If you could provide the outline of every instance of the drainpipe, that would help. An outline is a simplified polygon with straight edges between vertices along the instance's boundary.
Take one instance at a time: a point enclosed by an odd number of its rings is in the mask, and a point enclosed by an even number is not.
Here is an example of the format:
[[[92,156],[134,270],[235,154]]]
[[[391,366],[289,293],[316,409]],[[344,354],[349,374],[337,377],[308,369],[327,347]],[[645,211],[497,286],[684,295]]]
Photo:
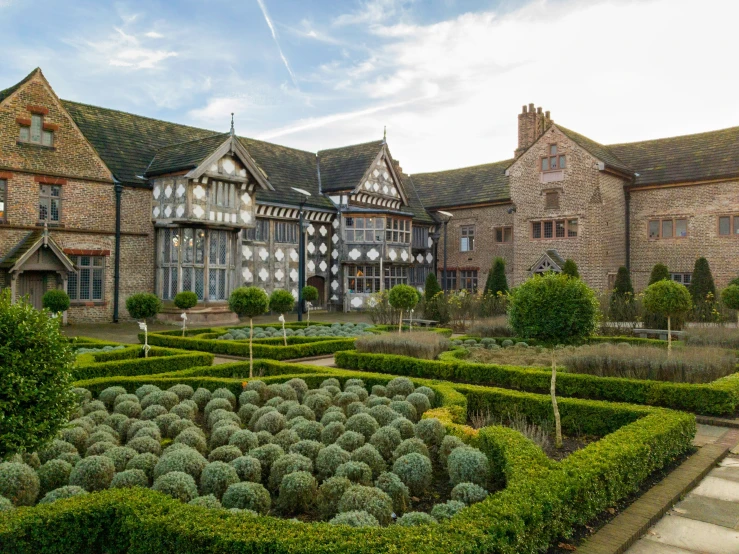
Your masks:
[[[625,251],[626,257],[625,262],[627,270],[630,271],[631,267],[630,261],[631,257],[630,224],[630,192],[629,188],[625,188]]]
[[[116,211],[115,220],[115,237],[114,272],[114,287],[113,310],[113,323],[119,323],[119,300],[120,278],[120,254],[121,232],[121,201],[123,189],[121,181],[115,180],[114,188],[115,192]]]

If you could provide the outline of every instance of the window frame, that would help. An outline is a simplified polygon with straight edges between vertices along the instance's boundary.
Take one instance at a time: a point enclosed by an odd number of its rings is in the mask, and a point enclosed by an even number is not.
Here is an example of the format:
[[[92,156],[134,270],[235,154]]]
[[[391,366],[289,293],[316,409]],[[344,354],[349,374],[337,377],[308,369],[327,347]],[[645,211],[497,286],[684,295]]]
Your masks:
[[[457,278],[457,269],[446,269],[446,292],[450,291],[457,290],[458,283]],[[440,273],[442,277],[442,285],[444,281],[444,270],[442,269]],[[444,290],[443,285],[441,290]]]
[[[408,266],[398,266],[394,265],[392,266],[384,266],[383,270],[384,272],[384,280],[385,290],[390,291],[395,285],[402,284],[408,285]]]
[[[255,227],[245,229],[245,236],[244,240],[251,242],[262,243],[268,243],[270,235],[270,220],[265,218],[255,218]]]
[[[41,113],[31,113],[30,124],[26,125],[19,122],[18,141],[25,144],[30,144],[40,146],[47,148],[54,148],[55,138],[55,134],[54,129],[45,129],[46,124],[44,121],[45,115]],[[39,136],[38,140],[33,140],[33,130],[35,121],[38,121]],[[22,136],[24,132],[28,134],[27,138]],[[48,144],[45,142],[48,136]]]
[[[7,223],[8,198],[8,194],[7,179],[0,178],[0,223]]]
[[[692,272],[670,272],[670,280],[677,282],[686,286],[689,286],[692,280]]]
[[[300,236],[299,222],[289,221],[275,221],[274,238],[274,242],[281,244],[298,244]]]
[[[381,283],[381,277],[379,273],[379,265],[353,265],[346,265],[347,287],[347,294],[372,294],[380,291]],[[354,281],[354,286],[352,289],[352,281]],[[358,286],[361,282],[361,288]]]
[[[460,252],[474,252],[475,234],[475,224],[470,224],[466,225],[460,225]],[[467,247],[465,248],[463,247],[465,239],[467,239]]]
[[[413,286],[424,286],[429,273],[431,272],[431,267],[423,265],[419,265],[417,266],[412,266],[409,268],[408,279],[409,284]]]
[[[547,156],[540,156],[540,172],[545,173],[558,171],[562,171],[567,168],[566,155],[559,153],[558,144],[556,143],[549,143],[547,149]],[[556,167],[552,167],[552,160],[554,160]],[[546,169],[544,163],[546,159]],[[553,147],[555,151],[551,151]]]
[[[345,221],[343,233],[344,241],[348,243],[373,244],[383,243],[386,224],[384,216],[350,216],[345,218]],[[369,221],[373,222],[371,226],[367,225]],[[361,235],[361,240],[356,238]],[[369,234],[370,240],[366,239]],[[359,221],[362,222],[360,226]]]
[[[507,225],[505,226],[498,226],[493,228],[494,236],[494,242],[497,244],[508,244],[513,242],[513,225]],[[508,240],[506,240],[506,231],[510,231],[509,234]],[[500,234],[500,241],[499,238],[499,232]]]
[[[477,292],[478,284],[478,270],[460,270],[459,281],[459,290],[465,290],[471,293]]]
[[[689,237],[689,218],[686,216],[676,216],[672,217],[649,218],[647,222],[647,236],[649,241],[679,239],[685,239]],[[681,236],[677,235],[677,221],[685,221],[685,234]],[[672,235],[668,237],[663,236],[664,227],[666,223],[670,223]],[[651,233],[651,227],[653,223],[657,223],[658,235],[653,237]]]
[[[97,304],[95,305],[105,304],[106,262],[106,256],[102,255],[74,255],[70,257],[78,269],[75,274],[70,274],[67,279],[66,291],[70,299],[70,304],[74,305]],[[88,294],[89,298],[80,298],[80,293],[83,279],[82,278],[83,274],[88,274]],[[96,271],[100,271],[100,298],[93,298],[95,278],[94,276]],[[82,258],[89,258],[89,264],[83,265]],[[74,284],[75,291],[70,290],[71,284]],[[94,264],[96,260],[100,261],[99,265]]]
[[[739,237],[739,213],[731,213],[727,214],[721,214],[717,216],[717,223],[716,232],[718,237],[725,239],[735,238]],[[720,224],[722,218],[727,218],[729,221],[729,234],[722,234]]]
[[[412,248],[419,249],[427,249],[428,247],[429,228],[424,226],[412,226]]]
[[[396,217],[386,217],[385,236],[385,242],[389,244],[394,244],[411,245],[411,219],[404,219]]]
[[[61,225],[63,214],[63,187],[57,184],[39,183],[38,216],[38,223],[41,224],[47,223],[49,225]],[[41,209],[46,199],[46,206],[47,216],[51,215],[52,202],[55,198],[57,202],[57,212],[58,216],[56,220],[48,218],[45,219],[41,217]],[[59,192],[58,197],[51,194],[56,188]],[[48,187],[48,192],[45,192],[45,187]]]
[[[530,221],[530,240],[538,241],[541,240],[548,240],[577,239],[580,235],[580,230],[579,217],[565,217],[561,218],[536,220]],[[539,237],[535,236],[535,230],[538,225],[539,231]],[[561,223],[562,235],[558,236]],[[575,230],[575,234],[572,234],[573,227]],[[551,236],[547,236],[547,229]]]

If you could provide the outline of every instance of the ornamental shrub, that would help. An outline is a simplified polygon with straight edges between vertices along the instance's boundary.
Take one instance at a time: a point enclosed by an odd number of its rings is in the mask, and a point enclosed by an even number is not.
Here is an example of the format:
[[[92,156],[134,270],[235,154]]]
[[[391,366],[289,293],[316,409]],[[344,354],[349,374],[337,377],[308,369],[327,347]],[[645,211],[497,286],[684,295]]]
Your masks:
[[[422,393],[414,392],[406,397],[406,401],[413,405],[416,411],[418,418],[432,407],[428,397]]]
[[[78,452],[80,451],[84,452],[86,441],[89,437],[89,433],[82,427],[66,427],[60,432],[60,436],[64,442],[71,444],[75,447]]]
[[[126,308],[132,318],[136,320],[146,320],[154,317],[160,312],[162,305],[161,301],[154,293],[138,293],[130,296],[126,299]]]
[[[338,466],[335,472],[335,476],[340,477],[345,477],[354,483],[368,486],[372,484],[372,470],[366,463],[362,462],[352,461],[351,460]]]
[[[112,442],[104,441],[102,442],[98,442],[94,444],[88,448],[85,454],[87,457],[94,456],[98,456],[102,455],[109,450],[118,446]]]
[[[70,299],[67,293],[60,289],[54,289],[46,291],[42,298],[42,307],[54,314],[59,314],[68,310],[70,306]]]
[[[203,411],[204,416],[207,420],[210,414],[216,410],[221,409],[226,411],[233,412],[233,407],[230,401],[224,398],[212,398],[206,405]]]
[[[298,405],[291,406],[286,413],[286,419],[290,420],[300,416],[310,421],[315,421],[316,417],[315,413],[308,407],[304,405],[296,404]]]
[[[185,429],[196,428],[194,423],[190,420],[180,419],[170,424],[167,429],[167,438],[174,439],[178,437],[180,433],[184,431]]]
[[[196,450],[201,454],[205,454],[209,448],[201,430],[195,427],[191,427],[180,432],[174,440],[174,442],[184,444]],[[217,447],[227,443],[230,437],[233,433],[229,435],[227,430],[219,429],[212,433],[215,437],[217,444],[214,442],[212,446]]]
[[[353,451],[350,458],[351,461],[363,462],[371,469],[373,478],[375,479],[386,470],[386,464],[383,457],[374,446],[366,443],[365,445]]]
[[[286,421],[285,417],[276,410],[263,414],[257,421],[254,426],[254,431],[258,432],[261,431],[266,431],[274,435],[280,432],[285,426]]]
[[[115,405],[114,410],[115,413],[124,415],[129,418],[137,418],[141,415],[142,409],[140,403],[128,400]]]
[[[164,407],[168,411],[180,402],[179,398],[175,393],[168,391],[155,391],[148,394],[143,398],[141,400],[141,405],[144,410],[150,406],[157,405]]]
[[[307,511],[313,504],[315,500],[317,492],[317,483],[315,478],[309,471],[295,471],[284,476],[281,481],[279,486],[278,507],[283,513],[288,514],[303,512]]]
[[[198,496],[198,492],[195,480],[190,474],[179,471],[172,471],[160,476],[155,479],[152,489],[163,493],[183,502],[188,502]]]
[[[128,394],[125,388],[118,386],[113,386],[107,388],[100,392],[98,396],[98,400],[104,403],[104,404],[109,411],[115,404],[116,398],[121,395]]]
[[[438,523],[431,515],[423,512],[409,512],[397,519],[396,524],[403,527],[412,527],[426,525],[434,525]]]
[[[231,421],[218,420],[214,423],[218,425],[212,430],[209,443],[210,449],[215,449],[229,444],[230,438],[235,434],[241,430],[235,423]],[[188,434],[192,431],[188,430],[180,434],[184,435]]]
[[[329,524],[334,525],[345,525],[356,528],[367,527],[379,527],[379,523],[376,518],[365,511],[352,511],[339,514],[329,521]]]
[[[302,440],[289,446],[289,452],[302,455],[310,459],[314,463],[321,449],[322,449],[326,446],[322,443],[314,440]]]
[[[158,427],[155,422],[149,421],[137,420],[133,420],[128,426],[126,430],[126,437],[128,441],[136,437],[139,432],[144,428],[148,428],[152,430],[152,433],[157,433],[161,434]]]
[[[700,321],[709,321],[713,320],[713,315],[711,312],[716,300],[716,290],[715,285],[708,261],[703,256],[696,260],[691,278],[690,284],[688,288],[692,299],[692,303],[696,310],[696,315]]]
[[[140,469],[128,469],[117,473],[116,473],[111,482],[110,488],[125,488],[140,487],[147,488],[149,484],[149,480],[145,472]]]
[[[436,448],[440,446],[446,434],[446,430],[439,420],[435,418],[429,418],[427,419],[423,419],[416,424],[415,429],[416,437],[423,441],[429,448]]]
[[[318,394],[304,397],[304,405],[314,412],[316,419],[320,419],[323,418],[326,411],[332,404],[332,399],[326,395]]]
[[[398,458],[393,465],[393,471],[408,488],[410,493],[414,496],[421,496],[426,489],[430,486],[433,474],[431,462],[429,458],[418,453],[414,452],[405,455]]]
[[[191,291],[183,291],[176,294],[173,300],[175,306],[180,309],[186,310],[192,308],[196,306],[198,301],[197,295]]]
[[[48,492],[69,484],[69,476],[73,468],[72,464],[62,460],[56,459],[52,459],[40,466],[36,471],[39,481],[40,487],[39,492],[40,496],[44,496]]]
[[[365,440],[363,435],[355,431],[346,431],[333,443],[337,446],[348,452],[352,452],[364,444]]]
[[[236,471],[238,476],[241,481],[248,481],[258,483],[260,483],[262,476],[261,465],[258,459],[250,456],[242,456],[231,461],[230,464]]]
[[[148,407],[144,409],[139,417],[144,420],[154,420],[159,416],[169,413],[166,407],[156,404]]]
[[[195,479],[199,480],[202,471],[208,462],[199,452],[189,447],[183,445],[180,449],[165,452],[160,458],[154,469],[153,476],[155,479],[170,472],[182,472],[187,473]]]
[[[189,505],[198,506],[205,508],[214,509],[218,509],[222,508],[221,502],[213,495],[211,493],[210,495],[200,496],[195,498],[188,502]]]
[[[465,446],[465,443],[459,438],[453,435],[447,435],[443,438],[439,452],[439,461],[443,469],[447,469],[447,460],[450,453],[456,448],[461,446]]]
[[[70,498],[76,496],[88,495],[87,491],[81,487],[77,486],[64,486],[49,492],[39,501],[39,504],[48,504],[60,499]]]
[[[360,413],[349,417],[345,425],[345,429],[349,432],[353,431],[362,435],[367,442],[373,434],[380,428],[377,422],[370,414]]]
[[[180,401],[192,398],[194,393],[194,389],[190,385],[184,384],[177,384],[172,386],[167,391],[172,392],[177,395]]]
[[[238,401],[240,406],[247,404],[252,404],[258,407],[261,403],[261,398],[258,391],[253,390],[244,390],[239,396]]]
[[[490,464],[487,456],[478,449],[467,446],[454,448],[447,458],[448,471],[451,484],[454,485],[465,482],[470,482],[485,487],[488,483],[490,479]]]
[[[261,431],[257,433],[256,433],[259,443],[260,446],[264,446],[264,445],[272,443],[274,437],[268,432],[266,431]]]
[[[383,404],[374,406],[369,409],[368,414],[376,420],[380,427],[386,426],[392,421],[402,416],[392,409],[387,405],[381,405]],[[386,401],[391,402],[387,399],[382,399]]]
[[[159,459],[156,455],[147,452],[139,454],[129,461],[126,467],[127,470],[140,469],[146,474],[148,480],[152,482],[154,469],[157,464]]]
[[[273,463],[281,457],[285,455],[284,450],[279,446],[275,444],[266,444],[250,451],[249,455],[260,461],[262,472],[262,477],[266,480],[270,473]]]
[[[403,313],[412,309],[415,307],[419,300],[417,292],[415,288],[411,286],[402,284],[398,284],[391,288],[388,296],[388,300],[391,306],[400,312],[398,331],[400,333],[402,329],[402,323]]]
[[[229,309],[234,312],[240,317],[248,317],[250,321],[249,348],[249,357],[250,363],[249,378],[253,378],[253,354],[252,350],[253,330],[253,318],[266,313],[269,305],[269,300],[265,291],[257,287],[241,287],[234,290],[229,297]]]
[[[313,421],[302,421],[297,424],[292,426],[291,428],[298,436],[302,440],[320,440],[323,427],[319,422]],[[297,421],[297,418],[291,421]]]
[[[39,460],[43,463],[56,458],[63,453],[78,453],[77,449],[74,445],[62,440],[55,439],[44,448],[38,452]],[[114,438],[105,433],[101,433],[96,437],[96,432],[92,435],[88,435],[88,439],[85,443],[85,447],[99,441],[106,440],[111,442]],[[95,437],[95,440],[89,442],[91,437]]]
[[[410,421],[418,421],[418,415],[414,406],[410,402],[403,400],[395,400],[390,403],[389,408],[402,416]]]
[[[160,391],[161,389],[155,385],[149,384],[145,384],[140,387],[136,389],[135,393],[139,400],[141,400],[145,397],[152,392]]]
[[[269,493],[261,484],[249,482],[242,482],[231,485],[224,494],[221,502],[224,508],[233,508],[253,510],[259,514],[266,514],[269,510],[271,505],[271,501]]]
[[[496,257],[487,278],[484,290],[484,295],[491,295],[506,294],[508,291],[508,285],[505,270],[505,260],[500,257]]]
[[[400,443],[393,453],[394,461],[407,454],[414,453],[420,454],[428,458],[430,457],[428,448],[422,440],[414,437],[403,441]]]
[[[362,510],[374,516],[381,525],[387,525],[392,521],[393,506],[391,498],[383,491],[377,488],[369,486],[353,485],[344,493],[339,502],[338,507],[339,513],[343,513]]]
[[[739,310],[739,285],[730,285],[724,289],[721,294],[721,298],[725,306],[730,309],[735,310]],[[739,311],[737,314],[738,322],[739,324]]]
[[[192,420],[195,418],[197,407],[187,404],[181,402],[175,406],[170,410],[169,416],[177,415],[177,419],[188,419]]]
[[[321,432],[321,442],[326,445],[334,444],[339,437],[344,434],[345,428],[343,424],[339,421],[332,421],[324,426],[323,430]]]
[[[397,429],[388,426],[386,427],[382,427],[375,432],[370,439],[369,444],[375,447],[382,457],[387,461],[392,460],[393,453],[402,441],[400,433]]]
[[[2,416],[0,426],[0,459],[5,459],[17,452],[33,452],[52,440],[77,410],[77,396],[72,390],[71,368],[75,357],[68,340],[61,334],[58,319],[49,317],[49,313],[37,311],[21,297],[16,303],[11,302],[10,288],[0,292],[0,403],[2,407]]]
[[[227,463],[242,456],[241,450],[237,447],[233,445],[225,445],[216,448],[211,451],[208,457],[208,461],[211,462],[219,461]]]
[[[273,491],[277,491],[284,476],[297,471],[303,471],[311,473],[313,470],[313,462],[308,458],[299,454],[286,454],[275,461],[271,467],[268,482],[269,489]]]
[[[672,341],[671,338],[671,324],[672,318],[680,316],[688,312],[692,306],[692,302],[690,294],[687,288],[683,285],[670,280],[662,280],[648,286],[644,292],[644,306],[649,311],[663,316],[667,318],[668,328],[668,352],[671,352]]]
[[[337,410],[327,410],[320,420],[321,424],[325,426],[329,425],[330,423],[337,422],[344,424],[346,422],[347,418],[340,408]]]
[[[98,455],[89,456],[79,461],[72,470],[69,477],[69,484],[75,486],[79,486],[90,492],[101,490],[108,488],[115,473],[115,466],[112,460],[106,456]]]
[[[299,435],[291,429],[284,429],[272,438],[271,442],[280,446],[285,452],[289,451],[291,446],[301,440]]]
[[[467,482],[457,484],[452,490],[450,499],[462,502],[468,506],[483,501],[488,496],[489,492],[475,483]]]
[[[242,453],[246,453],[251,450],[259,446],[259,442],[256,434],[246,429],[242,429],[237,431],[231,435],[228,441],[228,444],[238,447]]]
[[[328,446],[320,451],[316,459],[315,467],[320,480],[324,480],[333,476],[340,465],[350,460],[350,453],[335,444]]]
[[[379,476],[375,482],[375,487],[385,492],[391,498],[394,512],[399,515],[404,513],[410,507],[411,503],[409,489],[394,472],[384,472]]]
[[[338,513],[338,504],[345,492],[353,485],[351,481],[345,477],[332,477],[323,482],[318,491],[316,499],[316,505],[320,515],[325,520],[330,519]]]
[[[4,497],[0,496],[0,513],[2,512],[9,511],[14,509],[14,507],[11,501]]]
[[[567,275],[573,278],[580,278],[580,277],[577,265],[572,259],[566,259],[564,264],[562,268],[562,274]]]
[[[201,387],[196,390],[191,398],[197,405],[199,410],[203,410],[207,404],[211,399],[212,395],[211,391],[207,389]]]
[[[237,406],[237,398],[229,389],[225,388],[219,388],[214,390],[211,396],[211,400],[212,399],[222,398],[228,400],[234,410]]]
[[[125,470],[127,463],[139,453],[135,450],[127,446],[118,446],[120,447],[115,447],[105,452],[104,456],[110,458],[113,462],[115,467],[115,471],[118,472]]]
[[[338,379],[331,377],[333,378],[328,378],[322,381],[319,387],[319,388],[334,387],[340,387],[340,383]]]
[[[219,500],[223,497],[223,495],[230,486],[240,481],[239,475],[234,467],[221,461],[214,461],[205,466],[201,474],[200,481],[200,490],[201,494],[207,495],[211,494]]]
[[[386,388],[387,392],[387,396],[391,398],[397,395],[407,396],[413,392],[415,388],[411,380],[405,377],[397,377],[388,382]]]
[[[404,417],[401,417],[390,422],[389,427],[394,428],[398,430],[400,434],[402,439],[406,439],[413,438],[415,434],[415,427],[411,421]]]
[[[439,522],[450,519],[457,513],[466,507],[466,504],[460,501],[454,500],[450,500],[444,503],[436,504],[432,509],[430,515]]]

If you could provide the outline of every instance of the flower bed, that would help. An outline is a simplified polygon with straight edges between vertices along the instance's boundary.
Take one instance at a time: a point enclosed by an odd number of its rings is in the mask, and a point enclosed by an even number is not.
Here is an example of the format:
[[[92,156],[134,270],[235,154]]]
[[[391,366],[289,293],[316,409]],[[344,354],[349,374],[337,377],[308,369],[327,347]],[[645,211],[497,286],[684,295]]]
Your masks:
[[[413,386],[432,389],[436,406],[422,414],[425,419],[439,419],[448,434],[481,451],[489,460],[491,475],[498,476],[497,491],[450,517],[436,524],[418,515],[409,520],[410,528],[396,523],[381,528],[299,522],[268,516],[189,505],[170,497],[181,485],[175,477],[158,487],[168,494],[142,489],[106,490],[0,514],[0,551],[25,553],[98,551],[203,553],[210,552],[480,552],[533,553],[570,534],[574,525],[584,524],[617,501],[633,494],[651,473],[662,468],[688,450],[695,428],[693,415],[648,407],[566,398],[560,400],[564,432],[579,430],[602,438],[559,462],[550,461],[537,446],[512,429],[488,426],[478,431],[464,425],[468,409],[488,409],[501,415],[512,409],[534,421],[550,418],[551,404],[547,396],[479,386],[464,385],[413,378]],[[249,364],[236,363],[208,368],[194,368],[166,374],[91,379],[77,384],[98,394],[112,386],[122,386],[129,395],[148,382],[164,389],[178,383],[210,390],[227,389],[237,397],[244,392],[243,379]],[[387,387],[393,376],[266,361],[257,362],[267,387],[301,377],[309,388],[319,387],[326,379],[337,379],[342,389],[352,386],[349,379],[361,378],[368,390],[377,385]],[[368,520],[361,514],[351,514],[341,520],[350,525],[365,525]],[[183,400],[168,409],[184,412]],[[474,498],[474,490],[468,490],[463,498]],[[370,503],[352,499],[365,508]],[[154,428],[142,421],[141,428]]]

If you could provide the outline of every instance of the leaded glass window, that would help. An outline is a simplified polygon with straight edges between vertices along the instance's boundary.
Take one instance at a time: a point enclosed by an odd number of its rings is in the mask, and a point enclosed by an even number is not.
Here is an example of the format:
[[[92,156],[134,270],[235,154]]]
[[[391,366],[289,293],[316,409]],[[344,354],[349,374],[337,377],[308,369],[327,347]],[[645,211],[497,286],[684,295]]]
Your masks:
[[[45,184],[41,184],[39,195],[39,222],[59,223],[61,219],[61,186]]]
[[[101,302],[104,300],[105,264],[105,258],[102,256],[72,256],[72,260],[78,268],[77,273],[69,273],[67,284],[67,293],[73,302]]]

